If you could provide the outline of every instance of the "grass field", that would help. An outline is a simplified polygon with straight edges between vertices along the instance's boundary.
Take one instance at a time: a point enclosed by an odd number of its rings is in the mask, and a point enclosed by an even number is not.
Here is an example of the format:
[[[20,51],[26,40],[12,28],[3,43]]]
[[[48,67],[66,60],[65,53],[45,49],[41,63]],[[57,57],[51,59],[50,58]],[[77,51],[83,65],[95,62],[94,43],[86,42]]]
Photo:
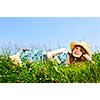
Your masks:
[[[55,61],[43,62],[37,63],[39,64],[33,63],[24,62],[22,66],[19,66],[13,63],[9,58],[9,53],[1,53],[0,56],[0,83],[99,83],[100,81],[100,54],[99,52],[95,52],[93,55],[93,59],[95,62],[95,64],[90,63],[89,61],[67,65],[60,65]]]

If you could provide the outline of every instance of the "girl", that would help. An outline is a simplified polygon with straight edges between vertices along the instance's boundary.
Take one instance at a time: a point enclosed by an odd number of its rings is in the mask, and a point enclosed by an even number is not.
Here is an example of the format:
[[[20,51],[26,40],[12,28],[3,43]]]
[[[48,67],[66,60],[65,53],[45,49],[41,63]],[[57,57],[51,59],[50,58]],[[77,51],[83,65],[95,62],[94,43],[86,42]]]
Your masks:
[[[92,63],[96,63],[92,60],[92,54],[89,47],[87,43],[83,42],[79,42],[78,41],[74,42],[71,42],[70,47],[72,52],[70,53],[64,48],[59,49],[57,50],[51,51],[47,53],[47,58],[49,59],[53,57],[53,56],[57,58],[55,59],[59,62],[57,63],[61,63],[70,64],[78,61],[81,62],[79,61],[84,61],[88,60],[92,62]]]
[[[68,49],[62,48],[56,50],[45,52],[43,50],[39,49],[33,49],[27,50],[29,49],[23,49],[23,50],[19,52],[15,55],[10,56],[11,59],[14,63],[19,64],[21,65],[24,60],[27,60],[29,62],[34,62],[38,63],[40,59],[41,60],[43,61],[48,60],[52,60],[50,59],[54,58],[56,59],[58,63],[70,64],[74,62],[81,61],[89,60],[90,61],[94,63],[94,61],[92,59],[92,55],[89,47],[87,43],[83,42],[81,42],[75,41],[77,42],[72,42],[70,45],[71,50],[72,52],[70,53],[66,50]]]

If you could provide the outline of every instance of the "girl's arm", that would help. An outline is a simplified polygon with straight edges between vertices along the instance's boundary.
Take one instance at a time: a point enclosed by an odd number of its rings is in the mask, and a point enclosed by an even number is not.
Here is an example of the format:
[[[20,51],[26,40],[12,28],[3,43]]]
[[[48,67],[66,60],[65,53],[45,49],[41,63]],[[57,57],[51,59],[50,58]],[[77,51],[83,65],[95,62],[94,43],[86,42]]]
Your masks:
[[[82,55],[89,61],[91,61],[94,65],[95,63],[92,59],[88,54],[87,54]]]
[[[54,57],[58,54],[65,52],[65,53],[69,52],[66,50],[68,49],[62,48],[59,49],[47,52],[47,54],[46,55],[48,60],[49,60],[53,57]]]

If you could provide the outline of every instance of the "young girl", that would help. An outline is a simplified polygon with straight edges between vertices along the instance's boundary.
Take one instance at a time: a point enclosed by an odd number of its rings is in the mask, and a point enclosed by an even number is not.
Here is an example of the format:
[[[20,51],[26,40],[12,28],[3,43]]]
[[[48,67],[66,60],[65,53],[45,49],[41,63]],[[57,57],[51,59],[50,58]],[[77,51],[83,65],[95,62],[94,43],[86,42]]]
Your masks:
[[[11,59],[14,63],[19,64],[21,65],[24,60],[27,60],[29,62],[34,62],[38,63],[41,59],[41,61],[50,60],[53,58],[56,60],[57,60],[58,63],[66,64],[70,64],[74,62],[81,61],[89,60],[90,61],[94,63],[94,61],[92,59],[92,55],[89,47],[87,43],[83,42],[81,42],[75,41],[77,42],[72,42],[70,45],[71,51],[73,52],[69,53],[66,48],[61,48],[59,49],[46,52],[40,49],[29,49],[31,50],[25,49],[21,50],[21,51],[14,55],[10,56]]]
[[[51,57],[56,57],[56,60],[59,62],[57,63],[61,63],[70,64],[78,61],[81,62],[79,61],[84,61],[88,60],[92,62],[93,64],[94,62],[92,59],[92,54],[90,49],[87,43],[83,42],[79,42],[77,41],[75,42],[71,42],[70,47],[72,52],[70,53],[64,48],[59,49],[57,50],[51,51],[46,54],[48,59],[53,58]]]

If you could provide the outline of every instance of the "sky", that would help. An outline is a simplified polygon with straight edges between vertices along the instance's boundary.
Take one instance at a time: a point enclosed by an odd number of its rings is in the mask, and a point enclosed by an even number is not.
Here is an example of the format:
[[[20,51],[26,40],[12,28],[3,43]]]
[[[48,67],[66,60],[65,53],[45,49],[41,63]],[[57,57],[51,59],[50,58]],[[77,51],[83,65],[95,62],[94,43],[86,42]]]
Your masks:
[[[92,51],[99,49],[100,49],[100,17],[0,17],[0,46],[3,47],[28,48],[34,47],[35,48],[52,49],[56,49],[62,47],[66,48],[69,50],[70,50],[69,46],[71,41],[83,41],[87,42],[90,46]]]

